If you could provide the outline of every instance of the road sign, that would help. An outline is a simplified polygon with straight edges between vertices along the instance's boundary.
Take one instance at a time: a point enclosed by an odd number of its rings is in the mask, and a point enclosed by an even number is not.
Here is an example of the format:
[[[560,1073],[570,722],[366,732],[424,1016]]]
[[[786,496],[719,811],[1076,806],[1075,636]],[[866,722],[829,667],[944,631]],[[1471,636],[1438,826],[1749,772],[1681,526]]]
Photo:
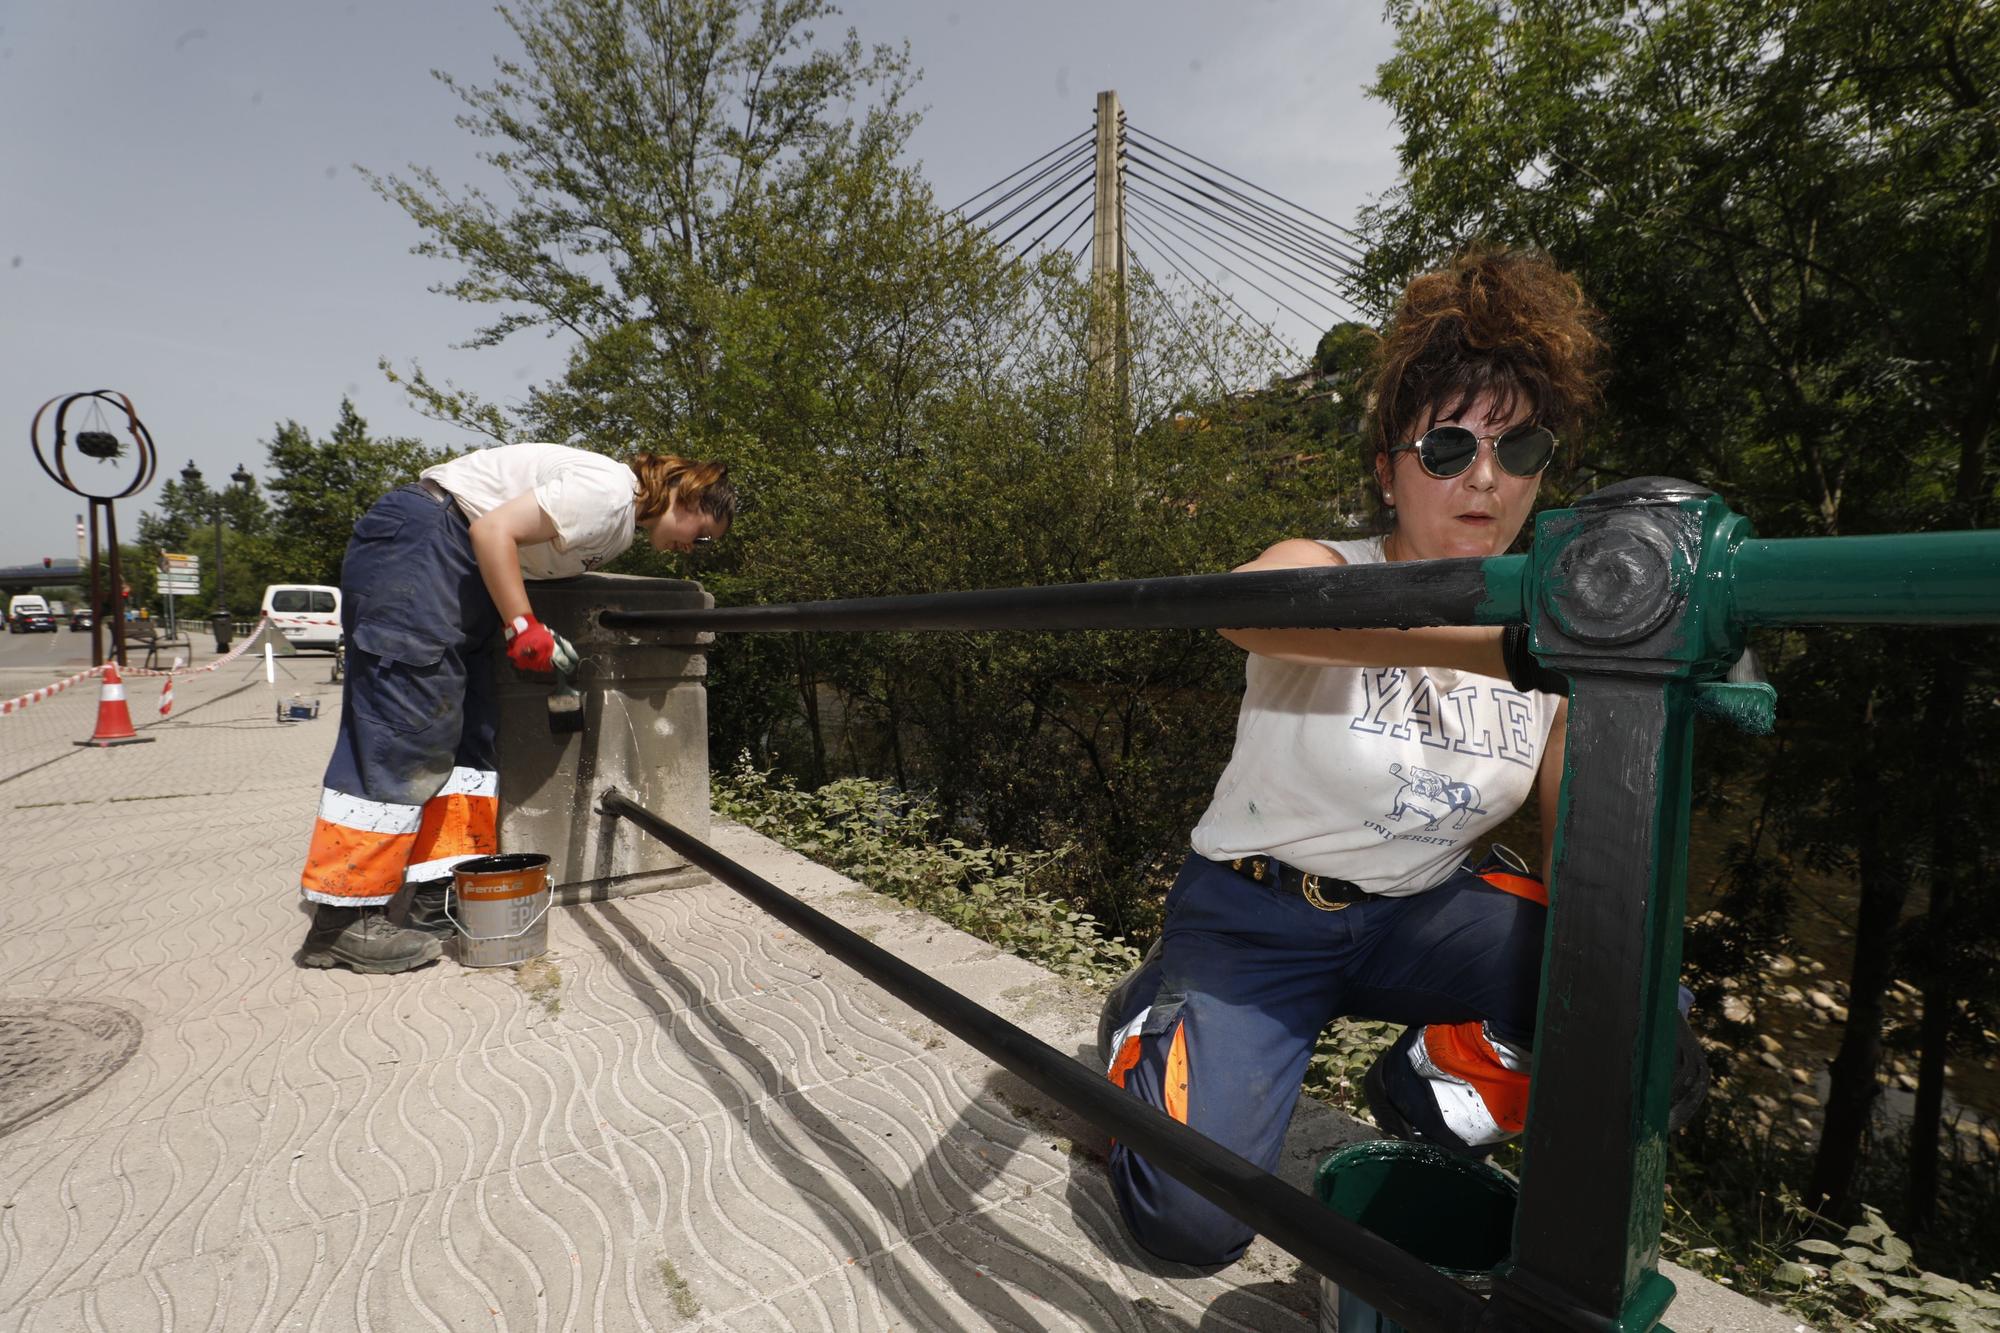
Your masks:
[[[194,595],[200,592],[200,559],[199,555],[161,552],[157,555],[157,567],[159,571],[158,592],[168,595]]]

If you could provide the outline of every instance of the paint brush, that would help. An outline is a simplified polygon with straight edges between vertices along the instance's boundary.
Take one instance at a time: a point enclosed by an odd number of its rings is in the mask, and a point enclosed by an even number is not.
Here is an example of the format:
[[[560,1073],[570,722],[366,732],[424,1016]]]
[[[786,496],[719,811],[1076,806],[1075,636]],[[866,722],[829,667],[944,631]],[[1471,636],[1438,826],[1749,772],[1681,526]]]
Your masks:
[[[570,672],[557,671],[555,684],[548,698],[547,704],[550,732],[557,735],[573,734],[583,729],[583,697],[573,684]]]

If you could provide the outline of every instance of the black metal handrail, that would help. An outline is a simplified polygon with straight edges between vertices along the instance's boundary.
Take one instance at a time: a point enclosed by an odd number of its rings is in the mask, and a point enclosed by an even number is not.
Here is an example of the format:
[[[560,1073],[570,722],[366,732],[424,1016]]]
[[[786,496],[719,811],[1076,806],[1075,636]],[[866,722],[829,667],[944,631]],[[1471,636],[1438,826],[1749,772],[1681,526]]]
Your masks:
[[[1471,1333],[1481,1318],[1483,1302],[1418,1260],[1178,1121],[1124,1093],[1095,1071],[802,902],[613,788],[603,793],[597,806],[603,813],[627,819],[711,875],[1048,1096],[1157,1161],[1172,1163],[1179,1179],[1315,1269],[1356,1291],[1390,1316],[1413,1328]]]
[[[1522,619],[1520,588],[1526,560],[1519,556],[1374,565],[1335,566],[1198,575],[706,609],[599,612],[597,621],[607,628],[730,632],[929,631],[1275,628],[1400,628],[1503,624]]]

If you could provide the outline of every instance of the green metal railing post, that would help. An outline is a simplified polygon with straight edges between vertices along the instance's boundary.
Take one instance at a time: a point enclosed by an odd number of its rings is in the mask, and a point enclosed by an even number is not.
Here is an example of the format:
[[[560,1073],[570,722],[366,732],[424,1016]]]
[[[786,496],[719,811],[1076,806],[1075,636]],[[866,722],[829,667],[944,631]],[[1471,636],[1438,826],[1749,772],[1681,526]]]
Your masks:
[[[1645,1330],[1654,1327],[1674,1293],[1657,1270],[1684,893],[1693,721],[1702,682],[1721,677],[1743,646],[1727,598],[1727,564],[1749,525],[1709,492],[1685,483],[1650,477],[1598,491],[1570,510],[1541,515],[1526,577],[1527,612],[1536,656],[1569,675],[1572,686],[1538,1030],[1513,1259],[1504,1268],[1488,1317],[1492,1328]]]

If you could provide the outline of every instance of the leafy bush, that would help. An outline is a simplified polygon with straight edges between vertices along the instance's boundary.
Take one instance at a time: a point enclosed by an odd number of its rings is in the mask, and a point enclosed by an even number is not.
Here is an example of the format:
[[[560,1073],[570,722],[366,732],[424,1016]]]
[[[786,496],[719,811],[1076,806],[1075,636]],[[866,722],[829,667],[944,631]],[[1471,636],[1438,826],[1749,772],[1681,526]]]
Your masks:
[[[1851,1330],[1909,1330],[1924,1333],[2000,1333],[2000,1294],[1990,1285],[1974,1286],[1923,1269],[1914,1262],[1910,1245],[1897,1236],[1874,1208],[1863,1205],[1864,1222],[1846,1231],[1843,1245],[1820,1239],[1805,1239],[1796,1244],[1804,1259],[1782,1263],[1772,1272],[1773,1287],[1793,1289],[1786,1301],[1788,1308],[1815,1321],[1816,1326],[1841,1333]]]
[[[966,841],[942,832],[940,815],[930,801],[909,797],[888,783],[862,778],[839,779],[814,790],[801,790],[790,778],[759,772],[744,753],[731,773],[714,778],[712,796],[714,810],[872,888],[995,945],[1070,978],[1105,981],[1137,965],[1140,953],[1122,937],[1105,933],[1094,917],[1030,887],[1035,876],[1068,851],[1030,854]]]

